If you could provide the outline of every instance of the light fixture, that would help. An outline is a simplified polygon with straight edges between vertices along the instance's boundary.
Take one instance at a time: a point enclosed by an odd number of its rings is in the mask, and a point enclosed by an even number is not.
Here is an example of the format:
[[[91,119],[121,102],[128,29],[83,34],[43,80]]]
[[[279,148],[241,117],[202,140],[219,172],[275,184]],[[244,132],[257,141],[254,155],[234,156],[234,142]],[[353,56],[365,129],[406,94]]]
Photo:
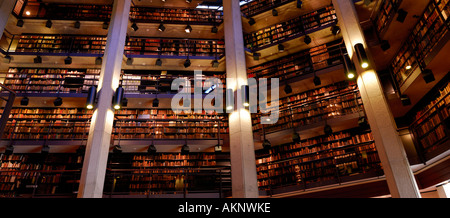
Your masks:
[[[380,46],[383,51],[388,51],[386,50],[390,49],[390,44],[387,40],[383,40],[380,42]]]
[[[234,108],[234,91],[231,89],[226,89],[226,111],[229,112],[233,110]]]
[[[285,47],[281,44],[278,44],[278,51],[280,52],[284,52],[285,51]]]
[[[118,86],[115,92],[115,94],[113,98],[113,107],[116,111],[117,110],[121,109],[122,105],[122,102],[124,91],[123,87],[119,86],[119,88]]]
[[[294,143],[300,143],[301,139],[300,135],[298,134],[300,133],[294,132],[292,136],[292,139]]]
[[[33,62],[34,60],[34,63],[39,64],[37,63],[42,63],[42,57],[38,55],[34,58]]]
[[[95,102],[97,91],[96,93],[96,88],[95,86],[91,86],[88,90],[88,95],[86,101],[86,108],[91,110],[92,108],[93,110]]]
[[[412,66],[408,64],[405,68],[407,70],[413,69],[412,68]]]
[[[275,9],[272,10],[272,15],[274,16],[278,16],[278,11]]]
[[[181,149],[181,154],[185,155],[188,154],[189,154],[190,150],[189,145],[188,147],[187,143],[183,145]]]
[[[243,102],[243,106],[247,108],[248,107],[250,106],[249,95],[250,95],[249,90],[249,86],[247,85],[242,85],[241,87]]]
[[[331,27],[331,31],[333,35],[338,35],[340,33],[340,29],[339,26],[335,25]]]
[[[369,125],[367,120],[365,116],[360,116],[362,117],[359,117],[358,121],[358,125],[359,127],[364,129],[368,127]]]
[[[203,93],[208,94],[215,90],[217,86],[215,85],[217,84],[214,84],[206,90],[205,91],[205,92]]]
[[[259,60],[259,59],[261,55],[260,53],[255,53],[257,52],[253,53],[253,59],[255,60]]]
[[[69,55],[68,57],[64,59],[64,63],[67,65],[73,64],[72,63],[72,59]]]
[[[160,99],[156,98],[152,101],[152,106],[156,108],[157,107],[159,107],[159,100]]]
[[[159,58],[158,58],[155,63],[156,66],[162,66],[162,60]]]
[[[95,61],[95,65],[102,65],[102,57],[97,57]]]
[[[292,93],[292,87],[288,84],[286,84],[284,90],[285,93],[288,94]]]
[[[369,67],[369,61],[364,47],[363,44],[359,43],[358,43],[354,45],[354,47],[355,51],[358,58],[358,60],[362,68],[365,69]]]
[[[158,28],[158,29],[160,32],[164,32],[166,28],[165,27],[163,23],[161,23]]]
[[[4,63],[10,63],[12,59],[13,58],[9,55],[7,53],[4,57]]]
[[[5,150],[5,153],[3,154],[8,155],[12,155],[14,151],[14,146],[12,145],[8,145]]]
[[[408,12],[402,9],[400,9],[397,11],[398,15],[396,20],[402,23],[404,22],[407,16]]]
[[[403,94],[403,95],[400,96],[400,99],[403,106],[407,106],[411,105],[411,101],[409,97],[408,96]]]
[[[212,61],[212,67],[214,68],[218,68],[219,67],[219,63],[217,59],[216,59]]]
[[[156,153],[157,151],[156,146],[155,148],[154,144],[150,144],[147,150],[147,153],[152,155]]]
[[[253,18],[249,18],[248,23],[250,24],[248,25],[252,25],[251,26],[255,24],[256,22]]]
[[[316,86],[317,86],[321,85],[321,81],[320,77],[316,76],[315,75],[313,81],[315,85]]]
[[[136,23],[137,22],[133,22],[131,26],[131,28],[135,31],[137,31],[139,28]]]
[[[63,102],[63,101],[61,97],[57,97],[54,101],[53,104],[54,102],[54,106],[61,106]]]
[[[48,154],[50,151],[50,147],[48,145],[44,145],[41,149],[41,153],[44,154]]]
[[[333,133],[332,128],[330,125],[326,124],[324,127],[324,134],[327,136],[331,135]]]
[[[303,2],[301,0],[297,0],[297,8],[301,9],[302,7]]]
[[[102,24],[102,28],[106,30],[108,29],[109,25],[110,24],[106,21]]]
[[[193,1],[191,0],[186,0],[186,3],[191,3]]]
[[[183,64],[185,68],[187,68],[191,66],[191,62],[188,56],[187,58],[184,63],[185,64]]]
[[[435,81],[435,78],[433,74],[432,70],[428,69],[426,69],[422,71],[422,76],[424,80],[427,84],[432,82]]]
[[[218,29],[216,25],[214,25],[211,30],[212,33],[217,33],[218,31]]]
[[[192,27],[188,24],[185,28],[185,32],[187,33],[191,33],[192,31]]]
[[[133,63],[133,59],[131,58],[127,58],[126,63],[126,65],[132,65]]]
[[[218,145],[215,145],[214,150],[217,154],[218,153],[222,152],[222,146],[220,144],[216,144]]]
[[[25,13],[28,17],[29,15],[30,17],[31,13],[30,11],[26,11]]]
[[[20,105],[23,106],[27,106],[29,103],[29,98],[27,97],[23,97],[20,102]]]
[[[122,149],[120,145],[115,145],[113,149],[113,153],[122,153]]]
[[[74,24],[74,28],[79,29],[80,29],[81,24],[80,21],[76,21]]]
[[[304,40],[305,44],[307,44],[307,45],[311,43],[312,41],[311,37],[309,35],[305,35]]]
[[[24,23],[24,20],[20,19],[19,19],[16,24],[17,27],[23,27]]]
[[[269,140],[265,139],[264,140],[262,144],[264,150],[265,148],[267,150],[271,148],[271,142]]]
[[[356,69],[348,54],[345,54],[343,57],[344,68],[346,75],[347,79],[354,79],[356,76]]]
[[[51,20],[47,20],[45,25],[47,28],[51,28],[52,26],[52,21]]]

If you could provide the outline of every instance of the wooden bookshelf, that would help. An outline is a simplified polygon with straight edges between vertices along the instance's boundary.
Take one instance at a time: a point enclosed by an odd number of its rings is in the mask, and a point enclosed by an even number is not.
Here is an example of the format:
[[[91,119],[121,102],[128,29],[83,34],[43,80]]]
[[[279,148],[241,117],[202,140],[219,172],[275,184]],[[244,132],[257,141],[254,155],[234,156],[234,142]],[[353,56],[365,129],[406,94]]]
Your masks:
[[[79,181],[83,162],[83,155],[75,153],[62,153],[56,154],[54,153],[46,155],[36,153],[34,154],[16,154],[10,155],[0,154],[0,198],[5,197],[9,198],[14,197],[53,196],[58,195],[73,196],[74,191],[78,190]]]
[[[98,85],[100,69],[70,69],[48,68],[10,68],[6,74],[4,84],[11,89],[18,93],[80,93],[87,92],[90,87]],[[64,84],[71,78],[80,78],[83,83],[75,84]]]
[[[165,23],[184,24],[189,23],[193,24],[210,25],[218,25],[223,22],[223,13],[222,11],[202,9],[178,8],[162,8],[140,7],[132,7],[130,11],[130,19],[136,22],[149,23],[157,23],[161,22]]]
[[[296,0],[253,0],[241,6],[241,12],[248,17],[251,17],[264,12],[281,6],[294,1]]]
[[[247,48],[253,50],[257,50],[273,45],[280,43],[284,41],[296,38],[303,36],[306,32],[310,32],[315,31],[322,28],[330,26],[337,22],[337,18],[334,7],[330,5],[312,12],[300,16],[296,18],[272,25],[248,34],[244,34],[244,38],[245,44]]]
[[[86,139],[89,132],[90,121],[93,111],[82,108],[31,108],[23,107],[21,108],[13,108],[11,112],[10,117],[4,131],[2,138],[13,140],[41,140],[64,139]]]
[[[125,47],[125,54],[128,55],[160,56],[204,56],[222,58],[225,54],[225,46],[223,40],[190,39],[181,39],[159,38],[135,37],[128,37]]]
[[[292,54],[248,68],[247,71],[249,77],[266,78],[272,78],[277,77],[281,80],[286,80],[290,79],[313,72],[313,70],[317,71],[328,67],[335,66],[342,63],[342,52],[346,51],[341,39],[331,42]]]
[[[287,186],[295,185],[305,189],[322,185],[338,183],[364,177],[378,176],[382,175],[381,165],[373,139],[370,130],[363,130],[356,128],[335,133],[330,136],[319,136],[303,140],[299,143],[291,143],[273,147],[268,150],[261,150],[257,151],[256,161],[258,174],[258,183],[260,190],[269,190]]]
[[[377,14],[374,19],[373,22],[379,35],[380,34],[381,34],[386,30],[390,23],[393,19],[402,1],[403,0],[383,0],[377,12]]]
[[[362,110],[362,102],[358,88],[355,82],[350,82],[344,81],[316,89],[310,90],[306,92],[291,95],[284,98],[280,98],[279,103],[279,118],[277,123],[263,126],[266,133],[270,133],[292,128],[296,128],[307,125],[323,121],[348,114],[357,113]],[[260,118],[263,114],[252,114],[253,131],[257,132],[262,130],[262,126]]]

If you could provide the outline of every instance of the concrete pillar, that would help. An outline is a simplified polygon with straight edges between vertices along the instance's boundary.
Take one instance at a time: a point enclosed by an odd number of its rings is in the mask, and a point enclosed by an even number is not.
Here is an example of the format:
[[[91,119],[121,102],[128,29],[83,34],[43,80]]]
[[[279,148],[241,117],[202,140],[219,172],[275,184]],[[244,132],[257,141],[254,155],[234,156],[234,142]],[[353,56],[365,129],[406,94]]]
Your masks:
[[[101,70],[98,89],[98,102],[93,114],[87,143],[85,157],[80,182],[78,198],[101,198],[103,194],[103,188],[109,150],[114,117],[114,110],[112,107],[112,99],[115,91],[119,84],[121,70],[125,43],[126,38],[131,0],[114,0],[111,22],[110,23],[105,53]]]
[[[1,33],[3,33],[7,23],[9,16],[10,16],[16,1],[17,0],[0,0],[0,29]]]
[[[238,0],[228,0],[223,1],[225,41],[226,49],[226,60],[227,88],[232,89],[237,93],[236,98],[237,109],[229,115],[230,156],[231,162],[232,186],[232,197],[237,198],[255,198],[259,196],[258,191],[256,166],[252,127],[250,112],[242,106],[241,89],[241,85],[248,85],[245,57],[244,45],[240,7]]]
[[[338,20],[338,24],[341,29],[348,53],[356,66],[358,75],[357,82],[361,93],[361,97],[372,132],[390,192],[392,197],[397,198],[420,198],[420,194],[414,176],[412,172],[402,143],[398,133],[396,124],[384,95],[383,90],[378,77],[374,69],[374,63],[369,52],[359,20],[352,0],[333,0],[332,2],[336,10]],[[368,68],[364,69],[359,64],[358,59],[354,53],[354,45],[358,43],[362,43],[366,49],[370,65]]]
[[[439,198],[450,198],[450,183],[446,183],[446,184],[438,186],[437,189],[438,194]]]

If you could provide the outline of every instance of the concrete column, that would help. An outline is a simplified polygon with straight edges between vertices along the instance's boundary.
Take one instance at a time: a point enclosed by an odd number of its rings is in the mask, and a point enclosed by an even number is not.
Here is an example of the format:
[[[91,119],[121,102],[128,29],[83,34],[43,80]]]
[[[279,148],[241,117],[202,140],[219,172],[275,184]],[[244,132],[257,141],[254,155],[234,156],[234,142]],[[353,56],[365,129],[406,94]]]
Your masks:
[[[338,24],[341,29],[348,53],[356,66],[358,75],[357,81],[368,120],[370,124],[372,132],[390,192],[392,197],[397,198],[420,198],[420,194],[414,176],[412,172],[402,143],[398,133],[396,124],[384,95],[383,90],[378,77],[374,69],[374,63],[368,49],[360,23],[352,0],[333,0],[332,2],[336,10],[338,20]],[[362,43],[366,49],[370,64],[369,68],[363,69],[358,61],[353,48],[356,43]]]
[[[111,22],[110,23],[105,53],[99,81],[98,92],[98,102],[93,114],[86,148],[85,158],[82,171],[78,196],[80,198],[101,198],[103,194],[103,188],[109,150],[114,117],[114,110],[112,107],[112,99],[115,91],[119,84],[121,70],[125,43],[126,38],[131,0],[114,0]]]
[[[446,183],[448,184],[441,185],[437,187],[437,190],[439,198],[450,198],[450,183]]]
[[[0,33],[3,34],[5,28],[9,17],[10,16],[16,1],[17,0],[0,0]],[[0,40],[1,38],[2,34],[1,36],[0,34]]]
[[[246,66],[240,6],[238,0],[228,0],[223,1],[224,15],[224,25],[226,52],[227,89],[232,89],[237,93],[236,98],[237,109],[229,115],[230,154],[231,163],[232,185],[232,196],[235,198],[255,198],[259,196],[258,191],[256,166],[252,127],[250,112],[242,106],[241,89],[241,85],[248,85]]]

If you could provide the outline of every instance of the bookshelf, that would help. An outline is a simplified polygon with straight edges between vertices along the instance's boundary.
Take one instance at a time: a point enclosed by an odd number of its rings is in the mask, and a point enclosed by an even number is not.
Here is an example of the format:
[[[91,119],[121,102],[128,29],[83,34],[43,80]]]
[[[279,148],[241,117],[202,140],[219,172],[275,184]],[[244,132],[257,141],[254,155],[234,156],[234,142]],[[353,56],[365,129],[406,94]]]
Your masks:
[[[82,108],[39,108],[17,107],[11,110],[10,118],[5,128],[2,138],[13,140],[34,140],[75,139],[86,139],[89,132],[90,121],[93,111]],[[4,109],[0,109],[1,112]]]
[[[128,37],[125,47],[125,55],[135,55],[158,56],[204,56],[222,58],[225,54],[225,46],[223,40],[192,39],[181,39],[159,38],[135,37]]]
[[[54,153],[46,155],[34,153],[32,154],[14,154],[10,155],[0,154],[0,198],[44,196],[54,196],[58,195],[69,196],[73,196],[74,192],[78,190],[80,176],[80,172],[83,162],[83,155],[76,153]]]
[[[280,43],[284,41],[302,36],[307,32],[311,32],[331,25],[337,22],[337,18],[335,10],[332,5],[330,5],[312,12],[302,15],[296,18],[272,25],[248,34],[244,34],[244,41],[247,48],[251,50],[257,50],[265,48],[265,47]]]
[[[375,25],[378,34],[382,34],[386,29],[387,28],[394,17],[402,1],[403,0],[383,0],[380,6],[376,16],[373,21]]]
[[[328,67],[335,66],[342,63],[342,55],[341,50],[346,51],[341,40],[338,40],[324,44],[292,54],[248,68],[247,72],[249,77],[266,78],[270,78],[277,77],[281,80],[285,80],[293,78],[313,72],[313,70],[320,70]]]
[[[224,191],[224,187],[228,185],[226,180],[230,178],[230,166],[229,153],[211,153],[207,152],[191,153],[184,155],[177,153],[158,153],[152,155],[136,153],[110,154],[105,186],[105,192],[110,192],[110,194],[133,194],[148,195],[170,193],[170,194],[192,192],[209,192],[213,191],[220,192]]]
[[[251,17],[264,12],[281,6],[294,1],[296,0],[255,0],[248,2],[248,3],[241,6],[241,12],[248,17]]]
[[[279,118],[276,124],[269,124],[264,126],[264,131],[268,133],[280,131],[286,129],[295,128],[323,121],[348,114],[357,113],[362,110],[363,107],[362,102],[358,88],[355,82],[342,81],[337,83],[326,86],[321,88],[310,90],[306,92],[295,94],[279,99]],[[260,118],[263,114],[252,114],[253,117],[252,122],[254,132],[262,131],[262,125],[260,122]]]
[[[15,52],[28,53],[73,53],[96,54],[103,54],[105,49],[106,43],[106,36],[95,36],[73,35],[44,35],[26,34],[15,36],[13,37],[18,39],[17,45],[15,51]]]
[[[98,81],[100,76],[100,69],[70,69],[48,68],[9,68],[9,69],[5,76],[5,85],[18,93],[80,93],[87,92],[90,87],[98,85]],[[65,82],[70,80],[72,78],[78,78],[82,80],[77,84],[66,84]]]
[[[363,130],[356,128],[335,133],[329,136],[319,136],[303,140],[299,143],[291,143],[272,147],[268,150],[258,150],[256,154],[256,160],[258,176],[258,185],[261,190],[268,190],[295,185],[305,189],[323,185],[339,183],[365,177],[379,176],[383,174],[380,161],[374,144],[373,137],[370,130]]]
[[[422,157],[426,160],[430,159],[434,153],[442,153],[442,149],[446,148],[445,142],[447,142],[450,135],[450,84],[447,80],[443,87],[436,91],[435,97],[415,113],[414,120],[409,128],[412,133],[415,144]]]
[[[224,116],[215,112],[208,112],[204,111],[201,113],[184,113],[176,114],[170,109],[134,109],[128,108],[116,112],[116,116],[118,119],[113,128],[113,135],[114,139],[155,139],[217,139],[220,125],[220,134],[228,134],[228,124]]]
[[[162,8],[140,7],[132,7],[130,11],[130,19],[137,22],[148,23],[158,23],[162,22],[164,23],[185,24],[187,23],[205,25],[218,25],[223,22],[223,11],[201,9],[179,8]]]

